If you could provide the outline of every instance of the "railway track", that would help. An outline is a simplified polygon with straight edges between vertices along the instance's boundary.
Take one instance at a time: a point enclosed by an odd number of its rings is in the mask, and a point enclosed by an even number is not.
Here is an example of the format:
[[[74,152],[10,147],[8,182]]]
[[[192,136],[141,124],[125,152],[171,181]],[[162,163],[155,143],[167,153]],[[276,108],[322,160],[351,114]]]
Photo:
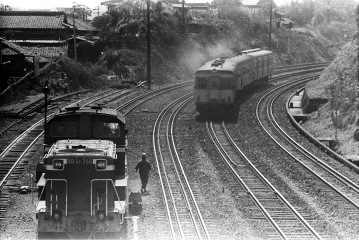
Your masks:
[[[2,136],[8,131],[17,125],[21,124],[22,122],[27,121],[32,118],[34,114],[44,108],[45,104],[44,98],[42,98],[30,103],[17,112],[11,113],[10,115],[4,114],[4,120],[6,117],[15,118],[14,120],[8,121],[7,125],[5,122],[4,122],[0,130],[0,136]],[[81,90],[83,91],[79,91],[68,94],[66,94],[56,97],[49,99],[48,104],[48,110],[54,112],[56,107],[60,106],[62,102],[67,102],[72,101],[69,99],[78,99],[80,94],[84,94],[90,92],[90,90]]]
[[[355,182],[329,165],[324,161],[314,155],[299,144],[285,132],[275,118],[275,114],[274,105],[281,105],[284,101],[279,101],[275,103],[282,94],[290,89],[293,90],[293,85],[283,88],[277,88],[271,91],[261,98],[257,106],[257,117],[261,126],[267,134],[287,155],[291,160],[287,159],[286,161],[292,169],[296,169],[296,173],[302,173],[305,178],[313,182],[311,184],[315,191],[321,192],[323,196],[320,199],[321,204],[327,209],[337,208],[337,212],[352,219],[358,219],[359,215],[359,184]],[[314,229],[322,229],[320,222]],[[277,107],[277,112],[281,112],[280,108]]]
[[[163,229],[159,236],[169,239],[211,239],[210,235],[208,231],[200,210],[196,201],[195,194],[187,178],[177,152],[174,140],[174,124],[176,116],[182,108],[192,100],[194,94],[190,93],[177,99],[167,106],[159,115],[155,123],[153,130],[153,146],[160,180],[163,193],[168,222],[168,229]]]
[[[322,62],[320,63],[310,63],[294,65],[289,65],[277,67],[274,68],[274,70],[273,74],[276,74],[290,72],[296,71],[307,70],[312,69],[310,70],[317,69],[323,69],[329,65],[331,63],[329,62]]]
[[[260,124],[265,131],[273,140],[279,146],[301,165],[324,183],[343,199],[344,199],[356,209],[355,215],[359,217],[359,185],[331,167],[328,164],[317,157],[298,143],[281,128],[274,115],[274,105],[279,96],[289,89],[293,89],[293,85],[281,90],[275,89],[263,97],[257,106],[257,114]],[[260,110],[262,105],[265,109]],[[266,115],[263,114],[265,111]]]
[[[266,239],[322,239],[320,235],[311,225],[306,219],[315,217],[304,212],[303,209],[297,210],[270,182],[261,172],[256,165],[251,162],[237,146],[225,127],[224,123],[220,124],[214,124],[210,120],[206,125],[208,133],[223,161],[226,167],[233,177],[229,183],[237,194],[240,199],[246,206],[250,206],[253,212],[250,218],[262,221],[263,229],[265,229]]]

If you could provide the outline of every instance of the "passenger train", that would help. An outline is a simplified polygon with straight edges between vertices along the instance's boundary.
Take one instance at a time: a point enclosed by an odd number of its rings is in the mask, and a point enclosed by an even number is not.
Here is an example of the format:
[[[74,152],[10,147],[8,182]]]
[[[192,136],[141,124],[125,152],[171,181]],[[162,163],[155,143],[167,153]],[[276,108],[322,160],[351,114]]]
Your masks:
[[[42,161],[37,166],[37,182],[39,197],[39,202],[36,209],[36,214],[38,221],[38,239],[59,238],[72,238],[90,239],[107,238],[123,239],[127,238],[127,233],[125,217],[127,209],[127,183],[128,179],[126,165],[127,133],[124,116],[117,110],[95,106],[96,107],[72,107],[66,108],[53,116],[46,125],[44,139],[44,149],[45,155]]]
[[[252,49],[250,50],[242,51],[240,55],[232,57],[215,59],[206,63],[195,72],[195,99],[196,110],[201,113],[209,112],[213,111],[216,112],[220,110],[232,111],[235,105],[235,101],[242,91],[249,86],[258,83],[266,83],[270,78],[273,71],[273,54],[271,51],[259,49]]]

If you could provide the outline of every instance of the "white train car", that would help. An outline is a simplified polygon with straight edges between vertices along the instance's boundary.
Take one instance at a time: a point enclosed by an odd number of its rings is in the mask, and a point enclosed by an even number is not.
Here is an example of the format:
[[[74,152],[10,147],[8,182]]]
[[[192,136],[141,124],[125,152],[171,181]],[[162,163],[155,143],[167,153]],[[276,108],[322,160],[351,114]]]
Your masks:
[[[195,72],[195,98],[196,110],[199,112],[210,112],[222,110],[232,110],[236,99],[241,91],[251,84],[267,82],[271,76],[273,71],[273,54],[271,51],[258,49],[250,49],[252,50],[242,51],[240,55],[228,58],[218,58],[206,63]]]

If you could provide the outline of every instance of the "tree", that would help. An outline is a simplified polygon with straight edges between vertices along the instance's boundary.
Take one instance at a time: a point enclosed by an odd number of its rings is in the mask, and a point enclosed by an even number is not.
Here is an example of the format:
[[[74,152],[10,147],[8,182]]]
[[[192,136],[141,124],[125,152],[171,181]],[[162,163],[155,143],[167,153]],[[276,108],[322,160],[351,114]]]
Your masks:
[[[228,18],[233,12],[234,11],[238,10],[242,4],[242,0],[214,0],[212,3],[213,7],[218,9],[218,16],[221,18]]]
[[[0,4],[0,11],[11,11],[12,10],[10,6],[8,5]]]

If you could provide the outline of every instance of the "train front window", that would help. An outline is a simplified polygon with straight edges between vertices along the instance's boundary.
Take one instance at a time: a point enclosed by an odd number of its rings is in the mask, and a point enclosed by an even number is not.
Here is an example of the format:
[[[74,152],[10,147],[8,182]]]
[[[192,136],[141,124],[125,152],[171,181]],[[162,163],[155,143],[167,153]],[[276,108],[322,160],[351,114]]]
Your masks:
[[[210,78],[211,82],[211,88],[214,89],[218,89],[219,86],[218,79],[219,81],[218,76],[213,76]]]
[[[76,137],[77,135],[77,123],[75,122],[53,122],[51,125],[50,133],[52,137]]]
[[[207,82],[206,78],[198,78],[197,81],[197,88],[200,89],[206,89],[207,87]]]
[[[220,83],[220,89],[230,89],[230,79],[226,78],[221,78]]]
[[[120,135],[120,128],[119,123],[109,122],[94,122],[93,129],[93,137],[98,138],[115,137],[119,137]]]

